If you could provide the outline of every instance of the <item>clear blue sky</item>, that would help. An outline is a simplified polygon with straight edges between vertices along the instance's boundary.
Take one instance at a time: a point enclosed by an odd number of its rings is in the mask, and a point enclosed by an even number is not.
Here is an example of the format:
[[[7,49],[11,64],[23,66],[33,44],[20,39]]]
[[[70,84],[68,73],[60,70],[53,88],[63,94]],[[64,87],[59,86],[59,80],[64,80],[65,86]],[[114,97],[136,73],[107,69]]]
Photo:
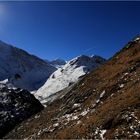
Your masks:
[[[77,2],[73,1],[69,2],[49,2],[0,2],[0,40],[1,40],[14,45],[42,58],[51,60],[53,59],[60,58],[68,60],[78,55],[83,54],[89,54],[87,55],[95,54],[107,58],[111,57],[113,54],[122,48],[125,43],[135,36],[140,32],[140,2]]]

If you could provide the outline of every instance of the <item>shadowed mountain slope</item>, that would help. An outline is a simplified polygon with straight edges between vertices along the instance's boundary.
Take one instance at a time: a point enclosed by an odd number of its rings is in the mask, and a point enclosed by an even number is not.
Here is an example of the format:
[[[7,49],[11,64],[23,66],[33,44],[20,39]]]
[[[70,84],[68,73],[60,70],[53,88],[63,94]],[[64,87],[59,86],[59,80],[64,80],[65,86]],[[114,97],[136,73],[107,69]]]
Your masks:
[[[56,68],[51,65],[43,60],[35,56],[30,54],[23,50],[12,46],[1,41],[0,42],[0,81],[7,79],[9,79],[10,83],[11,83],[16,87],[23,88],[21,89],[26,89],[32,91],[32,90],[36,90],[42,86],[49,77],[56,69]]]

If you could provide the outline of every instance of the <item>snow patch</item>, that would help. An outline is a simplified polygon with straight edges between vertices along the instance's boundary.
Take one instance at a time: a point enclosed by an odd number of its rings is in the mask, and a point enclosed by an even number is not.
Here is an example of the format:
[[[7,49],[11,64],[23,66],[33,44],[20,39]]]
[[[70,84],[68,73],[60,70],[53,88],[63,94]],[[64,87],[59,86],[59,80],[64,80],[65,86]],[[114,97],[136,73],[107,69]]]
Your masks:
[[[124,86],[124,84],[122,84],[118,87],[123,88]]]
[[[84,116],[88,114],[90,110],[88,109],[90,108],[86,109],[81,113],[79,114],[82,116]]]
[[[100,130],[100,136],[102,140],[104,140],[104,136],[107,130]]]
[[[75,108],[80,107],[80,104],[78,103],[76,103],[72,106]]]
[[[100,98],[103,98],[104,94],[105,94],[105,90],[100,94]]]
[[[58,127],[59,125],[59,123],[55,123],[54,125],[53,123],[53,127]]]

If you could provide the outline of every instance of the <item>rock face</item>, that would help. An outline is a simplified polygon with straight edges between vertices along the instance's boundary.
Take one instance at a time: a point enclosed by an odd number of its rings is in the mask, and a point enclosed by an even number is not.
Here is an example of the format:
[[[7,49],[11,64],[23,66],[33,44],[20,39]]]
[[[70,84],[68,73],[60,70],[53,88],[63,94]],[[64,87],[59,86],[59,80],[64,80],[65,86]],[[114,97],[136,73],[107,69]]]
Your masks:
[[[119,52],[107,62],[102,66],[93,71],[87,75],[82,79],[75,84],[71,86],[60,92],[61,96],[49,104],[45,104],[48,106],[35,117],[33,117],[25,122],[24,122],[18,127],[9,133],[5,138],[12,138],[21,139],[25,138],[40,139],[99,139],[140,139],[140,74],[140,38],[136,40],[133,40],[129,43]]]
[[[31,55],[24,51],[18,48],[16,48],[1,41],[0,42],[0,81],[7,79],[15,86],[20,88],[30,90],[30,91],[35,90],[42,86],[47,79],[47,78],[57,69],[46,62],[35,56]]]
[[[67,62],[64,66],[60,68],[52,74],[48,80],[46,82],[43,87],[40,88],[35,94],[36,98],[37,98],[43,103],[48,101],[48,97],[53,95],[55,93],[60,91],[69,86],[78,81],[80,77],[88,73],[94,69],[100,66],[105,63],[105,59],[102,58],[98,56],[88,56],[82,55],[80,56],[75,58]]]
[[[26,90],[23,90],[14,88],[14,89],[7,87],[7,85],[0,83],[0,138],[1,138],[11,130],[18,124],[24,120],[37,113],[43,109],[43,107],[37,99],[31,94]]]

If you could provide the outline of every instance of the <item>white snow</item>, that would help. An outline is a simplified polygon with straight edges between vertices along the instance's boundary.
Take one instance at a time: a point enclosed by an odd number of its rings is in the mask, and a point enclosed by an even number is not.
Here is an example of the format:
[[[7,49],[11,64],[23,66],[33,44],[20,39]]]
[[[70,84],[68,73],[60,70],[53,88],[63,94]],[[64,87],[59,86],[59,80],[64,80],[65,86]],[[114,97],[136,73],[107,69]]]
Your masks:
[[[100,139],[103,140],[105,139],[104,136],[107,130],[103,130],[98,127],[97,127],[94,133],[95,135],[96,136],[100,135]],[[96,137],[94,138],[97,139]]]
[[[40,118],[40,115],[35,115],[34,119],[35,117],[35,119]]]
[[[73,116],[71,120],[75,120],[79,119],[78,116]]]
[[[46,98],[55,93],[64,89],[65,88],[78,81],[79,78],[87,73],[88,73],[92,70],[96,68],[102,64],[103,64],[105,60],[102,58],[98,56],[95,56],[91,57],[82,55],[82,56],[77,57],[67,62],[63,67],[58,69],[58,70],[54,72],[46,82],[35,94],[36,98],[37,98],[42,102],[44,103],[47,102]]]
[[[135,41],[139,41],[140,39],[140,37],[138,37],[133,40]]]
[[[104,96],[105,92],[105,90],[100,94],[100,98],[102,98]]]
[[[82,83],[82,87],[83,86],[86,84]]]
[[[86,109],[82,112],[81,113],[80,115],[84,116],[88,114],[90,110],[88,109],[90,108]]]
[[[122,84],[118,87],[123,88],[124,86],[124,84]]]
[[[140,135],[136,130],[134,133],[134,135],[135,135],[139,137]]]
[[[63,118],[60,119],[66,119],[68,122],[74,120],[78,120],[79,119],[77,115],[75,114],[67,114],[61,117]],[[61,122],[62,122],[62,121],[61,120]]]
[[[59,125],[59,123],[55,123],[54,125],[53,123],[53,127],[58,127]]]
[[[40,131],[37,133],[38,136],[41,135],[42,130],[38,130]]]
[[[78,103],[76,103],[72,106],[75,108],[76,107],[80,107],[80,104]]]
[[[130,73],[126,72],[128,73],[124,73],[124,75],[128,75]]]
[[[100,99],[96,100],[96,101],[97,105],[100,101]]]
[[[7,79],[0,81],[1,84],[6,84],[8,81],[8,79]]]
[[[100,134],[101,139],[104,140],[104,136],[106,132],[106,130],[100,130],[101,133]]]
[[[77,121],[77,124],[81,124],[82,123],[79,119],[79,121]]]

